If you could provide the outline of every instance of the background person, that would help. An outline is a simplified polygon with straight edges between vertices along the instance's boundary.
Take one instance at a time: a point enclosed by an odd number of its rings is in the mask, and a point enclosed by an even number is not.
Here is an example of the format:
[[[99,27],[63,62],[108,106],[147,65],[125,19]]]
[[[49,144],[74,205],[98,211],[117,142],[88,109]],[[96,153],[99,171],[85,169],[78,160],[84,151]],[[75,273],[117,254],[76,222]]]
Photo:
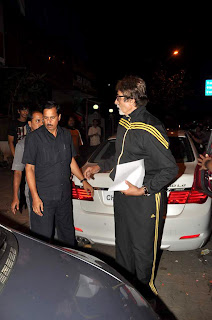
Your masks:
[[[91,145],[92,149],[95,149],[99,144],[100,146],[101,139],[100,141],[101,135],[101,129],[98,125],[98,120],[96,119],[93,120],[93,125],[89,128],[88,133],[88,135],[90,139],[90,147]]]
[[[27,117],[28,117],[29,109],[26,105],[23,104],[18,107],[17,111],[19,115],[19,117],[11,122],[8,129],[8,142],[13,158],[15,154],[15,149],[17,142],[21,140],[26,136],[28,128]],[[19,209],[22,213],[22,209],[24,205],[26,207],[25,186],[25,169],[22,174],[22,177],[19,189],[20,191],[20,200]]]
[[[26,136],[27,132],[27,119],[29,111],[29,108],[23,105],[20,105],[17,110],[19,115],[19,117],[11,122],[8,129],[8,142],[11,152],[14,158],[15,151],[15,147],[18,141],[22,139]]]
[[[191,130],[188,131],[190,135],[194,141],[194,142],[199,153],[204,152],[207,146],[210,136],[210,131],[208,131],[205,125],[198,125],[193,133]]]
[[[25,137],[16,144],[14,160],[13,159],[12,170],[14,171],[13,184],[13,200],[11,205],[11,209],[14,214],[15,214],[18,209],[19,211],[19,190],[22,178],[22,172],[23,172],[25,168],[25,164],[22,163],[22,160],[24,151],[25,141]],[[31,130],[31,132],[37,129],[41,126],[43,125],[43,113],[37,110],[35,110],[29,113],[28,116],[28,124]],[[28,185],[26,182],[25,189],[25,195],[29,214],[30,216],[29,190]]]
[[[43,126],[29,134],[26,138],[24,154],[22,162],[26,165],[26,176],[30,191],[32,207],[31,222],[31,230],[37,235],[43,239],[47,240],[51,240],[56,226],[58,239],[62,243],[69,246],[75,246],[75,233],[73,221],[73,214],[71,194],[71,180],[70,182],[71,171],[82,182],[85,190],[93,195],[93,189],[87,182],[79,168],[74,158],[76,154],[74,149],[71,135],[65,128],[61,128],[58,124],[61,118],[60,107],[53,102],[48,102],[43,109],[44,126]]]
[[[80,148],[83,144],[83,142],[79,130],[75,128],[75,119],[71,116],[70,118],[69,116],[67,128],[71,134],[74,146],[76,153],[76,155],[75,160],[78,162],[76,163],[80,162]]]
[[[148,300],[153,299],[157,293],[154,282],[156,271],[156,267],[161,241],[167,202],[165,187],[174,179],[177,174],[178,170],[175,160],[169,148],[169,141],[165,130],[163,124],[146,110],[147,99],[145,82],[140,77],[129,76],[119,81],[116,87],[117,93],[115,103],[119,110],[120,114],[125,115],[120,119],[117,132],[116,145],[116,153],[114,159],[100,163],[93,167],[89,167],[85,170],[84,174],[86,178],[90,178],[94,174],[101,170],[106,171],[114,168],[111,173],[111,177],[114,181],[116,165],[138,160],[144,159],[145,169],[145,174],[143,187],[139,188],[126,181],[126,183],[129,187],[126,191],[114,192],[114,199],[115,234],[116,242],[116,259],[120,266],[132,275],[137,277],[136,286]]]

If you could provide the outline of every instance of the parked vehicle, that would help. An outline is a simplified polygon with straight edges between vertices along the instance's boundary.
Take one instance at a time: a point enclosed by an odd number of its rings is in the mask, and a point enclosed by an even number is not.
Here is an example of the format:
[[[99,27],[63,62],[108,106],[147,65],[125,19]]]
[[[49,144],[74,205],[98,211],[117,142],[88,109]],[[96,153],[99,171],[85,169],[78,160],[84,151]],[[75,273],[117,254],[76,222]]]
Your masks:
[[[189,135],[184,131],[173,131],[169,130],[168,134],[170,141],[170,147],[179,167],[179,174],[175,181],[167,188],[168,203],[167,212],[162,241],[161,248],[166,250],[175,251],[193,250],[202,247],[205,243],[210,235],[211,199],[205,194],[196,190],[192,187],[194,175],[194,171],[197,163],[198,153]],[[115,245],[114,219],[113,200],[113,192],[107,191],[112,182],[109,176],[109,172],[95,174],[95,179],[89,181],[95,189],[94,197],[87,196],[79,180],[75,176],[73,180],[73,205],[76,234],[78,241],[107,244],[110,245]],[[105,160],[115,154],[115,136],[107,140],[96,150],[83,167],[83,171],[88,166],[94,165],[101,160]]]
[[[154,320],[159,318],[149,305],[137,291],[113,269],[107,264],[95,257],[76,250],[55,247],[13,230],[4,227],[0,225],[0,316],[2,320],[16,320],[20,319],[25,320],[35,320],[39,319],[54,320],[65,320],[69,319],[73,320],[94,319],[104,320],[113,319],[131,319]]]

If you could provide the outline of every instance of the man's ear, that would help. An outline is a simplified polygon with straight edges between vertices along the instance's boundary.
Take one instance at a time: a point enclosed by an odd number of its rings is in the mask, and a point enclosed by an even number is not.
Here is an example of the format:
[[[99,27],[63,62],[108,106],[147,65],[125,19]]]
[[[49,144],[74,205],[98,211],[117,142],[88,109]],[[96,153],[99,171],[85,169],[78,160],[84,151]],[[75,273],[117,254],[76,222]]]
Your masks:
[[[31,121],[28,121],[28,124],[31,129]]]
[[[59,117],[59,122],[61,119],[61,115],[60,113],[58,119]]]
[[[136,102],[134,98],[131,98],[129,99],[132,106],[136,106]]]

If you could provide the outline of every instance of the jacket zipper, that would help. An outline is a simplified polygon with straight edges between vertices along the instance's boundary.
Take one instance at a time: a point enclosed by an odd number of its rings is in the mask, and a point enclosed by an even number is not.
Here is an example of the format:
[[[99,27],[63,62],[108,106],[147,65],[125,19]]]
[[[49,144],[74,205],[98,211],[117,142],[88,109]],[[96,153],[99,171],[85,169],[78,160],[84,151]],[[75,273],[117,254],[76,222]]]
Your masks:
[[[125,141],[126,137],[127,134],[130,129],[131,128],[128,128],[125,133],[123,138],[122,145],[121,153],[120,153],[117,163],[119,165],[121,157],[122,157],[124,150]],[[129,118],[129,123],[131,121],[131,117],[127,117]]]

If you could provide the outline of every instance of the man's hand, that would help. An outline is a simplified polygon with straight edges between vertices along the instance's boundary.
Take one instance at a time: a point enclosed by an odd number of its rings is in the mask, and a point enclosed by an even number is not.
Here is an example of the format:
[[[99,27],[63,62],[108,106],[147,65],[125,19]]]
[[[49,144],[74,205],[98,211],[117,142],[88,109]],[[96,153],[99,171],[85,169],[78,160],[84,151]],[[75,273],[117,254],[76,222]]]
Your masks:
[[[43,216],[43,204],[42,200],[38,197],[37,197],[33,199],[32,207],[34,212],[35,213],[40,216]]]
[[[130,182],[126,181],[124,182],[130,187],[126,190],[120,191],[127,196],[139,196],[144,195],[145,190],[144,189],[143,187],[139,188],[133,185]]]
[[[98,173],[100,171],[100,167],[98,165],[94,165],[96,166],[88,167],[84,172],[84,177],[89,180],[90,179],[94,179],[94,174]]]
[[[13,201],[11,205],[11,211],[14,213],[12,214],[16,214],[16,211],[20,210],[19,209],[19,200],[20,199],[16,198],[14,199],[13,200]]]
[[[94,189],[93,188],[87,181],[83,181],[83,186],[88,195],[91,195],[93,198],[94,193]]]
[[[211,158],[207,153],[205,156],[201,155],[200,156],[198,159],[198,165],[201,167],[200,170],[208,170],[208,168],[206,168],[205,163],[209,160],[211,160]]]

